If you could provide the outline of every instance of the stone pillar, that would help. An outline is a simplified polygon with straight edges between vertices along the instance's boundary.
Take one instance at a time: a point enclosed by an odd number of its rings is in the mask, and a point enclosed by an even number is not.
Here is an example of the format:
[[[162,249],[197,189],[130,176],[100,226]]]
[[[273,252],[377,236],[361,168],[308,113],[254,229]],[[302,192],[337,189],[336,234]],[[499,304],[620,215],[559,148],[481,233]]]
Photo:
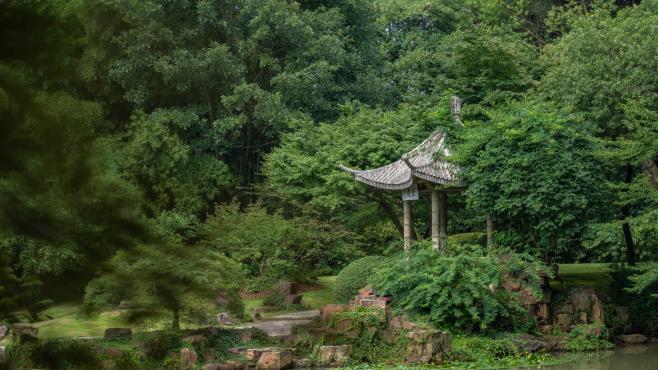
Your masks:
[[[447,206],[448,208],[447,193],[445,192],[440,192],[439,195],[439,240],[440,248],[447,248],[447,231],[448,217]]]
[[[433,249],[438,250],[440,246],[440,221],[439,200],[440,196],[438,190],[432,190],[431,197],[431,232]]]
[[[411,246],[412,238],[412,218],[411,205],[411,201],[407,200],[403,200],[404,232],[404,248],[405,252],[410,250]]]
[[[490,214],[488,214],[486,219],[487,233],[487,247],[492,247],[493,245],[493,237],[494,225],[493,220]]]

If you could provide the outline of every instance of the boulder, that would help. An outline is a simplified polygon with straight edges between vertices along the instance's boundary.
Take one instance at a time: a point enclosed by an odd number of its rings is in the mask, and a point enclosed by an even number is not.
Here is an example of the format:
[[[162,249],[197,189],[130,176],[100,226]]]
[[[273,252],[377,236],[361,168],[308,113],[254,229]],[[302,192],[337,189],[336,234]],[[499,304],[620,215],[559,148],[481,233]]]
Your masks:
[[[104,333],[104,340],[126,339],[130,339],[132,336],[132,332],[130,328],[107,328]]]
[[[230,325],[234,324],[234,322],[231,318],[229,314],[226,312],[222,312],[217,315],[217,321],[222,325]]]
[[[405,316],[387,315],[388,321],[388,328],[394,331],[402,329],[407,330],[411,330],[416,329],[417,325],[411,321]]]
[[[351,350],[351,345],[338,345],[336,346],[321,346],[318,353],[318,361],[321,365],[326,366],[326,365],[333,366],[341,366],[345,364],[349,358]]]
[[[366,298],[371,296],[375,296],[375,292],[374,288],[371,285],[367,285],[367,286],[359,290],[358,293],[359,297]]]
[[[414,363],[434,363],[439,364],[443,362],[444,355],[451,351],[451,338],[448,332],[432,329],[425,330],[423,329],[417,329],[409,332],[407,335],[408,342],[406,348],[406,361]]]
[[[535,307],[535,316],[540,324],[548,324],[550,321],[551,316],[550,315],[550,307],[548,303],[538,303]]]
[[[545,325],[541,325],[539,328],[542,335],[548,335],[552,332],[553,328],[553,325],[547,324]]]
[[[591,321],[593,322],[604,323],[604,310],[602,302],[598,299],[592,303],[591,310]]]
[[[578,287],[570,290],[568,294],[568,300],[576,313],[578,313],[577,317],[581,323],[604,322],[604,317],[603,304],[593,288],[587,287]]]
[[[349,307],[348,305],[344,304],[328,304],[321,308],[321,321],[325,323],[328,323],[331,319],[332,316],[338,313],[346,311]]]
[[[289,350],[274,350],[272,351],[268,351],[262,352],[257,362],[257,368],[261,370],[275,370],[286,369],[292,366],[292,352]]]
[[[37,339],[39,328],[31,324],[21,323],[11,324],[10,328],[12,332],[14,339],[20,343],[21,342],[32,341]]]
[[[561,329],[563,331],[569,331],[569,329],[571,325],[572,319],[571,314],[565,313],[560,313],[556,315],[555,316],[555,325]]]
[[[616,337],[616,339],[620,342],[624,344],[631,345],[635,345],[644,343],[647,341],[647,337],[641,334],[631,334],[627,335],[621,335]]]
[[[9,331],[9,330],[8,326],[4,325],[0,325],[0,340],[1,340],[5,337],[6,337]]]
[[[246,349],[245,354],[246,361],[252,364],[256,364],[260,358],[263,352],[274,351],[278,349],[274,347],[266,347],[264,348]]]
[[[528,334],[519,335],[514,338],[513,341],[518,348],[524,351],[531,353],[543,351],[549,351],[552,346],[548,343],[544,341],[538,339],[538,338]]]
[[[533,290],[529,287],[525,287],[519,291],[520,299],[521,297],[521,302],[524,306],[529,307],[538,303],[539,302]]]
[[[206,364],[200,369],[205,370],[240,370],[245,369],[245,365],[237,361],[228,361],[225,363],[220,364],[218,363],[212,363]]]
[[[293,359],[292,363],[292,367],[295,368],[310,368],[312,364],[311,363],[310,359],[304,358],[300,358],[302,359]]]
[[[109,347],[107,348],[103,348],[101,352],[101,354],[105,357],[107,357],[113,359],[119,359],[123,357],[124,353],[122,349],[121,348],[113,347]]]
[[[183,348],[180,352],[180,370],[191,370],[196,368],[197,359],[198,359],[196,352],[194,350],[187,348]]]
[[[587,327],[584,329],[585,333],[589,336],[600,338],[602,338],[606,333],[605,326],[601,324],[597,325],[591,325]]]

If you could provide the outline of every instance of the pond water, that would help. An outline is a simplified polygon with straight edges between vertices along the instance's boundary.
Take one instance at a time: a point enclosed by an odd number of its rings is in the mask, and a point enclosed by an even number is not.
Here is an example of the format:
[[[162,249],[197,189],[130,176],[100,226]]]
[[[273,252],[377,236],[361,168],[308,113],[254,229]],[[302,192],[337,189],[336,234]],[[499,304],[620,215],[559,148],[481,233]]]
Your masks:
[[[658,369],[658,342],[654,342],[646,345],[642,345],[619,347],[614,350],[596,353],[592,353],[577,355],[575,361],[553,366],[543,367],[544,369],[557,370],[649,370]]]

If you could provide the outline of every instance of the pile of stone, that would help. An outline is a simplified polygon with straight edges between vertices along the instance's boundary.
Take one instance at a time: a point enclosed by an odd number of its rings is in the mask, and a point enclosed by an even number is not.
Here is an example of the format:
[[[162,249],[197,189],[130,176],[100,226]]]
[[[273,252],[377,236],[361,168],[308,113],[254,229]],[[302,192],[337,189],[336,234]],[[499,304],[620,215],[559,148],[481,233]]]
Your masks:
[[[386,342],[395,340],[400,331],[406,332],[407,343],[406,348],[406,362],[414,363],[440,364],[444,362],[447,354],[451,352],[451,337],[449,333],[444,331],[419,327],[405,317],[395,316],[387,310],[390,297],[379,297],[371,286],[367,286],[358,292],[350,304],[331,304],[324,306],[321,310],[320,321],[326,326],[317,333],[325,334],[325,338],[337,335],[354,338],[362,334],[363,329],[371,334],[378,335]],[[346,311],[351,310],[359,306],[383,310],[385,321],[380,325],[374,325],[364,328],[356,328],[349,318],[336,319],[336,315]],[[341,349],[337,358],[340,359],[349,357],[347,350]],[[336,358],[327,354],[320,359]],[[335,363],[330,363],[331,366],[339,366]],[[331,348],[340,346],[334,346],[325,350],[329,352]]]
[[[563,303],[554,307],[553,326],[546,328],[542,328],[542,331],[547,331],[555,327],[563,331],[568,331],[576,325],[597,323],[603,325],[604,323],[604,313],[603,304],[593,288],[585,287],[580,287],[569,290],[567,294],[567,300]]]
[[[381,297],[375,294],[375,290],[371,285],[367,285],[367,286],[358,291],[358,293],[355,297],[350,303],[353,306],[378,307],[386,310],[391,297]]]

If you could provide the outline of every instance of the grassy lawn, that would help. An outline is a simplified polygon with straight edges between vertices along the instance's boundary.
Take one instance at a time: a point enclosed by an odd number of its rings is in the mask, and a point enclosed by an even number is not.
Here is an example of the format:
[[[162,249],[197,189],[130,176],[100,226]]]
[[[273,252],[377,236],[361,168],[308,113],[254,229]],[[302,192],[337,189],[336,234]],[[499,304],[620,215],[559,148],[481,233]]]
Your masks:
[[[564,288],[567,289],[575,287],[586,286],[593,287],[597,289],[606,289],[612,281],[612,277],[609,273],[610,269],[608,264],[598,263],[584,263],[580,264],[559,264],[559,273],[564,282]],[[555,289],[562,290],[563,286],[559,281],[552,280],[550,285]]]
[[[112,327],[128,327],[130,326],[119,311],[104,312],[99,315],[90,317],[83,317],[79,314],[80,310],[81,304],[71,303],[67,303],[54,306],[45,311],[41,315],[43,318],[49,316],[53,318],[36,323],[39,328],[39,337],[45,338],[68,337],[93,336],[103,336],[105,328]]]
[[[45,338],[91,336],[102,336],[107,327],[130,327],[129,323],[125,320],[120,311],[108,311],[92,317],[84,317],[79,314],[81,304],[71,303],[56,305],[43,312],[42,317],[49,316],[53,318],[35,324],[39,327],[39,336]],[[586,264],[563,264],[559,266],[560,275],[564,281],[564,288],[569,288],[581,286],[589,286],[599,289],[606,289],[612,280],[608,264],[587,263]],[[332,303],[336,276],[325,276],[317,278],[321,289],[304,292],[302,304],[312,309],[317,309],[327,304]],[[246,312],[263,305],[263,298],[244,300]],[[550,285],[557,290],[562,290],[562,283],[553,280]]]
[[[318,278],[318,285],[320,285],[320,289],[303,292],[302,305],[303,305],[311,309],[318,309],[325,305],[333,302],[333,298],[336,276],[323,276]],[[263,298],[256,298],[252,299],[244,299],[245,311],[248,312],[258,307],[263,306]],[[273,312],[262,313],[264,317],[280,314],[278,310]]]
[[[324,276],[318,278],[318,282],[322,287],[322,289],[304,292],[302,302],[304,305],[308,306],[313,309],[318,309],[325,305],[333,302],[334,288],[335,284],[336,276]]]

